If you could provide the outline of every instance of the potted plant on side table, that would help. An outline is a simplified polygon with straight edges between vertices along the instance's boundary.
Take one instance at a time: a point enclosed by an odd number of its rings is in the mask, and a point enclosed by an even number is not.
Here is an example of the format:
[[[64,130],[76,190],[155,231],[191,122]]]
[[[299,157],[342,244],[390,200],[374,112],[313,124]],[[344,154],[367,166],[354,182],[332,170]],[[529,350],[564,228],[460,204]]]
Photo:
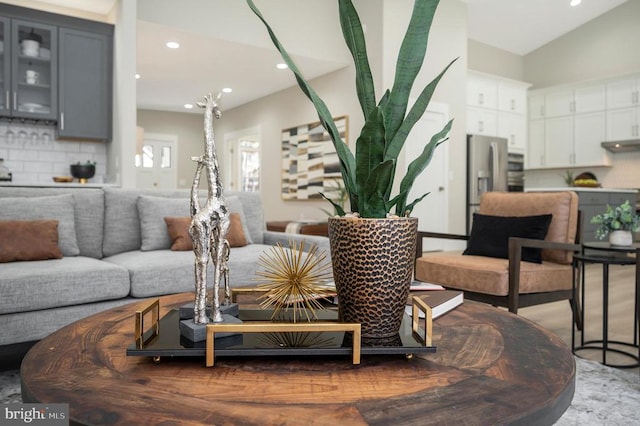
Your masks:
[[[356,78],[356,91],[365,119],[365,123],[357,140],[354,154],[342,139],[326,105],[306,80],[252,0],[247,0],[249,6],[265,25],[274,44],[296,79],[302,91],[312,102],[323,126],[329,134],[338,155],[341,173],[352,213],[347,215],[341,206],[332,201],[338,215],[329,219],[329,234],[334,278],[339,298],[339,316],[342,321],[361,323],[363,339],[393,340],[397,337],[412,278],[417,232],[417,218],[408,217],[412,209],[427,193],[409,203],[407,199],[415,179],[428,165],[437,146],[445,141],[452,125],[451,120],[440,132],[426,139],[422,153],[410,163],[396,195],[391,194],[399,155],[410,131],[426,110],[438,83],[455,59],[423,89],[412,106],[408,108],[411,90],[425,57],[429,32],[439,0],[415,0],[411,18],[398,55],[393,86],[377,101],[361,22],[351,0],[338,0],[339,15],[344,38],[354,60]]]
[[[608,234],[610,244],[620,246],[630,246],[633,242],[633,237],[632,232],[636,232],[640,231],[640,215],[636,213],[628,200],[622,204],[615,207],[608,205],[605,212],[592,217],[591,222],[598,225],[595,236],[599,239],[604,239]]]

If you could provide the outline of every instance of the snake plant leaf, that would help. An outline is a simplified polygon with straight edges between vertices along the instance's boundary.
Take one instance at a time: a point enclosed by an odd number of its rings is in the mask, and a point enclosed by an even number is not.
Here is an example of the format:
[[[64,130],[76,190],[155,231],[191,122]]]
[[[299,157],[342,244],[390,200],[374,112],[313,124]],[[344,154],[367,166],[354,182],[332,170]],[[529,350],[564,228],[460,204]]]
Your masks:
[[[414,207],[428,195],[431,193],[429,192],[427,192],[414,200],[412,203],[408,204],[405,208],[405,215],[407,216],[413,211]]]
[[[417,122],[423,115],[429,104],[437,86],[442,78],[448,70],[458,58],[454,58],[438,75],[425,87],[416,100],[396,134],[388,145],[385,154],[385,159],[392,158],[397,158],[404,145],[409,134],[412,129]]]
[[[364,117],[368,117],[376,104],[375,99],[375,92],[373,79],[368,59],[364,34],[360,20],[351,0],[339,0],[339,10],[340,20],[344,38],[353,58],[356,71],[356,87],[357,93]]]
[[[395,168],[394,160],[388,160],[375,166],[372,170],[368,180],[363,187],[360,187],[361,199],[359,214],[363,217],[374,218],[385,218],[390,208],[386,196],[380,189],[385,187],[388,182],[393,179],[393,175]]]
[[[320,195],[326,200],[330,202],[333,206],[335,210],[335,213],[340,216],[344,216],[346,214],[342,206],[338,204],[333,200],[325,195],[324,193],[320,192]],[[334,216],[331,213],[323,209],[322,210],[330,216]]]
[[[285,62],[294,74],[297,82],[300,88],[303,92],[312,102],[318,114],[320,121],[329,134],[331,138],[341,164],[342,177],[350,195],[351,201],[357,203],[357,199],[353,199],[357,191],[354,180],[355,164],[355,159],[353,154],[341,138],[332,116],[323,100],[317,94],[303,76],[301,72],[279,40],[261,13],[252,0],[247,0],[247,3],[256,16],[263,22],[275,47],[277,48]]]
[[[411,89],[424,61],[430,29],[439,0],[415,0],[412,15],[397,57],[394,82],[391,92],[391,96],[384,112],[386,121],[385,126],[387,134],[386,139],[388,144],[394,138],[405,117]]]
[[[369,115],[361,132],[356,142],[356,184],[358,188],[363,188],[366,184],[377,165],[383,162],[384,152],[384,136],[385,132],[384,125],[384,118],[380,107],[375,107]],[[352,206],[356,212],[355,207]]]
[[[400,192],[405,194],[404,198],[401,197],[396,204],[396,214],[402,216],[411,213],[412,207],[410,210],[406,204],[406,199],[417,177],[422,173],[433,157],[434,152],[438,145],[439,145],[447,140],[447,136],[453,124],[453,119],[446,124],[440,132],[432,136],[431,140],[424,148],[421,154],[409,164],[405,177],[402,180],[400,186]],[[411,203],[410,206],[414,206],[418,200]]]

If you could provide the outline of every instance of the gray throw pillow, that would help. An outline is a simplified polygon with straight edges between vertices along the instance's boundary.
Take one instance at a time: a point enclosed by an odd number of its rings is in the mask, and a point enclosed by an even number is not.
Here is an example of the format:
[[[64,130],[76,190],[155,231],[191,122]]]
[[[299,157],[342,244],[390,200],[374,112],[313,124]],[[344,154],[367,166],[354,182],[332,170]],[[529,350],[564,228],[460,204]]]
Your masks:
[[[58,244],[63,256],[77,256],[80,252],[77,242],[75,224],[74,199],[72,194],[67,194],[63,195],[35,197],[15,197],[0,198],[0,219],[5,220],[58,220]]]
[[[145,251],[170,249],[172,243],[168,231],[164,217],[179,217],[190,216],[190,200],[187,198],[171,198],[141,195],[137,201],[138,212],[140,217],[141,235],[141,250]],[[246,226],[246,220],[242,209],[242,205],[238,197],[230,197],[225,200],[229,212],[238,212],[240,216],[244,232],[249,244],[251,243],[249,231]],[[201,202],[206,201],[201,196]]]

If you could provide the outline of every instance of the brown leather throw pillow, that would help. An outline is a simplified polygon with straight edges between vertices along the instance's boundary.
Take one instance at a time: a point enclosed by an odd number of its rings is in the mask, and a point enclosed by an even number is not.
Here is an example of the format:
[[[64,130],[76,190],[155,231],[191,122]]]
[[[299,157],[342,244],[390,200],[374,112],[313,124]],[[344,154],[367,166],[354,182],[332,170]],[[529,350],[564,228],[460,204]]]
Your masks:
[[[189,228],[191,221],[191,217],[166,217],[164,218],[171,241],[172,241],[171,250],[178,251],[182,251],[193,250],[193,245],[191,237],[189,234]],[[247,241],[243,230],[240,213],[230,213],[230,225],[227,237],[230,247],[242,247],[247,245]]]
[[[16,261],[25,261],[55,259],[59,259],[63,257],[62,253],[58,245],[58,220],[35,220],[29,221],[7,220],[5,221],[0,221],[0,263],[4,263]]]

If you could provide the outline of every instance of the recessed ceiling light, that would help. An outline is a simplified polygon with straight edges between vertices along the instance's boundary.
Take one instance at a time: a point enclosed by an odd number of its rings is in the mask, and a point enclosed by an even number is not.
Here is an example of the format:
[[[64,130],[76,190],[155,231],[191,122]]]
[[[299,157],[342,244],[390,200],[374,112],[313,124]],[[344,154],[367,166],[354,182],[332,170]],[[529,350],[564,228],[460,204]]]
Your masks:
[[[224,88],[223,87],[222,92],[226,93],[230,93],[234,90],[231,88],[226,87],[228,88]]]
[[[574,6],[573,7],[577,6],[582,3],[580,2],[583,0],[571,0],[570,2],[570,6]]]
[[[275,66],[279,69],[287,69],[288,67],[286,63],[279,63]]]
[[[176,49],[180,47],[180,44],[176,42],[172,41],[170,41],[166,43],[167,48]]]
[[[193,104],[187,103],[185,105],[184,103],[184,108],[188,109],[192,109],[193,108]]]
[[[139,79],[141,77],[139,73],[136,73],[135,76],[136,79]]]

